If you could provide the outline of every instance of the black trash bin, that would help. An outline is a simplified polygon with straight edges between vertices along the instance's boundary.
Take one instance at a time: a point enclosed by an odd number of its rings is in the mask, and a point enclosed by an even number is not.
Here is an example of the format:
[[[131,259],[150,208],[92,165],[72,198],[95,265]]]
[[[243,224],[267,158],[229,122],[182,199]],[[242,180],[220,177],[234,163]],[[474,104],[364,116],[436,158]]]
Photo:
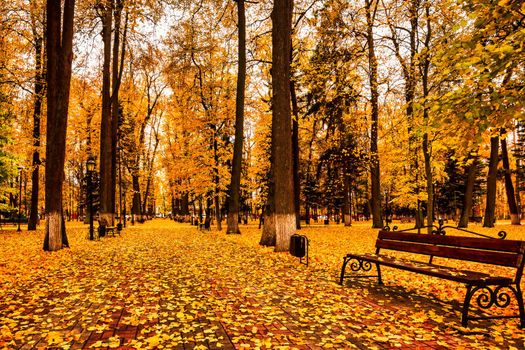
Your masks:
[[[308,239],[305,235],[293,234],[290,239],[290,255],[300,258],[300,263],[308,265],[309,261],[308,257],[309,243]],[[305,262],[303,262],[303,258],[305,258]]]
[[[301,235],[299,235],[295,234],[291,236],[290,247],[290,252],[293,256],[301,258],[305,256],[306,254],[306,237]]]

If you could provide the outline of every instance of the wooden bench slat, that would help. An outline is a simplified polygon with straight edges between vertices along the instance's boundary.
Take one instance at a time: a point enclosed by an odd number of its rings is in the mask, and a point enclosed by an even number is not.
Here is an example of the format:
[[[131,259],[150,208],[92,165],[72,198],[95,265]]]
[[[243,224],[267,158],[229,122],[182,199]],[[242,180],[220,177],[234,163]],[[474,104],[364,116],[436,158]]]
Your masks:
[[[496,265],[500,266],[517,267],[519,262],[520,262],[519,255],[515,253],[499,252],[460,248],[428,244],[423,244],[416,242],[395,241],[385,240],[376,240],[376,247],[382,249],[387,249],[412,253],[436,256],[437,257],[450,258],[469,261]]]
[[[431,234],[423,234],[403,232],[387,231],[381,230],[378,235],[378,239],[385,240],[392,240],[423,243],[445,245],[468,248],[518,253],[522,252],[524,244],[524,241],[495,239],[490,240],[490,245],[487,244],[487,238],[468,237],[460,236],[447,236]]]
[[[467,271],[451,267],[431,264],[395,257],[373,254],[346,254],[347,257],[364,260],[373,263],[380,263],[381,265],[418,273],[449,280],[462,283],[466,283],[474,285],[501,284],[508,284],[512,283],[512,279],[508,277],[494,276],[480,272]]]

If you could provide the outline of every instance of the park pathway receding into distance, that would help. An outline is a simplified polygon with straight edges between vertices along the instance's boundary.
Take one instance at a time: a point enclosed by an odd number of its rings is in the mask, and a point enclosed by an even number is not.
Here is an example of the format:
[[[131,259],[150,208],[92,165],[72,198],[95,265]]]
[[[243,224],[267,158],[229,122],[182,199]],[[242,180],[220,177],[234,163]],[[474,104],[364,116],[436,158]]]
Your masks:
[[[311,228],[303,231],[312,236],[313,263],[307,268],[288,254],[277,254],[256,244],[260,234],[255,226],[244,226],[242,235],[227,235],[217,232],[198,231],[196,227],[164,220],[155,220],[144,224],[126,228],[121,236],[104,238],[95,242],[86,241],[87,226],[78,224],[67,227],[72,248],[51,254],[41,251],[42,232],[35,233],[7,231],[0,231],[0,349],[103,349],[107,348],[194,349],[254,349],[393,348],[410,349],[433,348],[522,348],[525,337],[514,321],[496,321],[489,323],[490,331],[481,323],[466,329],[459,328],[459,304],[423,293],[417,295],[395,285],[395,272],[386,272],[387,286],[378,288],[372,281],[359,281],[343,288],[337,284],[337,267],[329,262],[333,254],[339,262],[339,252],[321,252],[322,230]],[[415,280],[421,276],[408,275]]]

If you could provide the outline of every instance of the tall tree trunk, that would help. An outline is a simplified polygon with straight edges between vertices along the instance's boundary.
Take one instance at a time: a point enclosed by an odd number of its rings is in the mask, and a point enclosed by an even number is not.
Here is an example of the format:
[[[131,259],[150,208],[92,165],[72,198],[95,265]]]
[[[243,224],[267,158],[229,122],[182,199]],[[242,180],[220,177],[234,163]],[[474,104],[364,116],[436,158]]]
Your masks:
[[[114,223],[114,194],[115,188],[113,180],[113,142],[112,138],[113,132],[113,128],[111,110],[111,71],[110,67],[111,63],[112,13],[113,1],[109,1],[106,5],[101,5],[101,10],[103,49],[102,96],[102,104],[100,140],[100,218],[105,219],[111,227]]]
[[[238,14],[238,65],[236,103],[235,136],[232,166],[232,170],[230,188],[230,193],[228,209],[227,228],[227,234],[240,234],[239,224],[238,226],[240,205],[240,189],[242,162],[244,133],[244,109],[245,91],[246,69],[246,38],[245,7],[244,0],[234,0],[237,2]]]
[[[175,219],[175,216],[179,215],[179,213],[177,209],[176,201],[177,199],[176,200],[172,191],[171,196],[171,209],[172,219]]]
[[[275,252],[288,251],[291,235],[295,233],[296,225],[293,192],[291,125],[290,84],[290,64],[289,55],[291,48],[291,25],[293,5],[293,0],[275,0],[271,17],[273,26],[272,36],[272,135],[270,177],[270,188],[267,209],[268,213],[265,221],[261,243],[270,242],[275,236]]]
[[[146,185],[142,206],[142,212],[144,215],[147,211],[147,203],[150,193],[152,185],[151,184],[153,176],[153,164],[154,164],[159,143],[159,140],[157,132],[153,126],[153,131],[155,135],[155,143],[151,157],[151,159],[147,161],[148,165],[147,172],[147,176]]]
[[[309,204],[306,200],[304,205],[305,209],[305,223],[306,225],[310,225],[311,220],[310,219],[311,213],[311,209]]]
[[[306,174],[306,186],[311,187],[311,172],[313,153],[313,146],[316,136],[316,120],[314,120],[313,125],[312,131],[312,135],[309,141],[308,146],[308,156]],[[305,208],[306,224],[308,225],[310,224],[311,208],[311,204],[310,200],[312,199],[307,197],[305,201]]]
[[[140,187],[139,176],[136,174],[132,174],[132,186],[133,190],[132,205],[132,214],[137,215],[138,215],[140,219],[142,218],[141,203],[141,198]]]
[[[483,223],[483,227],[494,227],[495,218],[495,214],[497,182],[497,168],[499,160],[498,158],[499,148],[499,135],[491,137],[490,142],[491,147],[490,152],[489,167],[487,177],[487,186],[486,203],[485,214]]]
[[[522,171],[520,170],[521,166],[520,164],[520,160],[517,156],[515,161],[516,165],[516,181],[515,194],[515,198],[518,210],[518,218],[521,219],[522,214],[521,195],[520,190],[522,182]]]
[[[203,212],[202,207],[203,209],[202,196],[199,196],[199,207],[198,214],[199,222],[202,222]]]
[[[424,158],[424,163],[427,189],[427,226],[428,224],[427,233],[432,233],[432,227],[434,219],[434,196],[433,177],[431,163],[431,144],[430,144],[428,132],[424,132],[422,147]],[[422,73],[423,97],[425,100],[429,94],[428,79],[430,64],[430,60],[429,56],[430,52],[430,42],[432,34],[430,11],[430,5],[429,1],[425,1],[425,13],[427,30],[425,38],[425,48]],[[423,112],[423,118],[425,122],[425,126],[427,126],[429,117],[428,107],[425,105]]]
[[[379,112],[378,71],[378,66],[375,49],[373,34],[374,17],[375,11],[372,7],[371,0],[365,0],[367,27],[367,38],[370,88],[371,97],[370,101],[371,105],[371,143],[370,147],[371,155],[371,212],[373,219],[372,228],[383,228],[383,223],[381,209],[380,178],[380,166],[378,150],[378,126]]]
[[[468,228],[469,218],[471,214],[473,203],[473,195],[475,183],[477,177],[478,169],[478,163],[477,156],[475,156],[471,163],[465,170],[466,175],[465,182],[465,190],[462,203],[462,209],[458,227],[463,228]]]
[[[28,221],[28,230],[31,231],[36,230],[38,222],[39,188],[39,178],[40,156],[41,121],[42,109],[42,102],[44,93],[44,89],[45,79],[44,81],[42,58],[43,40],[42,36],[38,31],[36,24],[37,18],[32,18],[33,35],[35,42],[35,75],[34,98],[33,121],[33,146],[31,184],[32,182],[31,198],[30,213]]]
[[[219,168],[219,162],[218,147],[217,136],[215,135],[213,139],[214,164],[213,172],[214,174],[213,178],[214,180],[214,199],[215,213],[217,224],[217,230],[222,231],[220,201],[219,195],[220,197],[220,190],[219,185],[220,187]]]
[[[348,170],[345,166],[343,177],[344,177],[344,195],[343,212],[343,216],[344,226],[351,226],[352,224],[351,211],[351,179],[349,173],[348,175]]]
[[[180,204],[180,211],[181,215],[189,215],[190,213],[189,206],[188,193],[186,192],[184,192],[181,197]]]
[[[71,76],[73,31],[75,0],[64,0],[63,14],[61,0],[48,0],[46,6],[46,37],[47,71],[46,79],[47,91],[47,120],[46,135],[47,133],[45,176],[46,229],[43,247],[45,251],[56,251],[69,246],[67,238],[62,205],[63,196],[62,191],[63,187],[68,108]]]
[[[520,218],[517,205],[514,187],[512,181],[509,158],[508,154],[506,137],[501,139],[501,152],[503,165],[505,173],[504,176],[506,193],[512,225],[520,225]]]
[[[293,79],[291,79],[290,84],[292,111],[293,116],[292,121],[292,143],[293,173],[294,195],[294,201],[296,221],[296,229],[301,229],[300,212],[300,190],[301,190],[299,169],[300,165],[299,132],[299,111],[295,87],[295,83]]]
[[[110,207],[115,213],[116,201],[117,173],[117,148],[118,140],[119,118],[119,89],[120,85],[119,72],[120,27],[121,23],[121,15],[123,7],[123,0],[114,0],[114,9],[113,13],[114,17],[114,23],[112,55],[112,66],[111,70],[112,76],[111,82],[112,86],[110,106],[111,110],[111,182],[110,203]]]
[[[212,201],[210,197],[208,196],[206,200],[206,207],[205,211],[206,217],[204,223],[205,221],[205,226],[210,227],[211,225],[211,211]],[[210,194],[212,193],[207,193]]]
[[[410,29],[409,33],[410,41],[410,53],[408,67],[406,67],[405,78],[405,98],[407,105],[406,111],[408,120],[409,150],[409,155],[412,171],[416,173],[415,179],[416,187],[416,197],[419,197],[420,190],[419,185],[419,166],[417,146],[415,146],[416,136],[413,131],[414,117],[414,109],[416,85],[416,66],[417,44],[417,36],[419,17],[418,18],[419,0],[410,0],[409,10],[410,20]],[[417,228],[424,226],[423,214],[421,207],[421,201],[417,198],[415,224]]]
[[[387,18],[390,29],[392,35],[391,39],[394,47],[394,52],[400,63],[402,69],[405,82],[405,87],[404,91],[406,104],[406,112],[408,123],[408,151],[407,158],[410,165],[410,171],[416,174],[415,183],[415,192],[417,197],[419,193],[418,181],[419,180],[417,155],[418,151],[415,146],[415,134],[413,131],[413,119],[416,85],[416,75],[417,35],[418,29],[420,0],[409,0],[408,4],[408,12],[410,25],[409,29],[405,28],[401,28],[408,32],[409,40],[408,58],[403,57],[404,51],[402,47],[402,40],[399,39],[397,32],[399,28]],[[418,199],[416,204],[417,209],[416,216],[416,227],[421,227],[423,224],[420,200]]]

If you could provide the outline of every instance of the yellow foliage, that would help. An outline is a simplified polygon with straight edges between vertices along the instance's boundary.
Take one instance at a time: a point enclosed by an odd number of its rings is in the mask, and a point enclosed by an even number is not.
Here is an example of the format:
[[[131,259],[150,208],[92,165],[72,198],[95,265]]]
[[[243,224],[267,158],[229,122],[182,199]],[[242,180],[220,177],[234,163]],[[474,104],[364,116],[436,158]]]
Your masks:
[[[350,229],[339,226],[312,226],[302,230],[310,239],[310,267],[305,267],[288,254],[277,254],[257,244],[261,234],[255,225],[241,225],[242,235],[226,235],[217,231],[201,232],[194,227],[165,220],[157,220],[143,225],[126,228],[121,236],[92,242],[85,239],[87,226],[79,224],[67,225],[71,248],[52,254],[41,254],[42,230],[31,234],[2,231],[0,250],[0,296],[5,307],[0,309],[0,347],[14,348],[42,339],[51,347],[69,348],[83,341],[79,335],[92,333],[106,338],[90,343],[91,348],[117,348],[121,346],[148,349],[188,346],[204,349],[209,343],[218,348],[229,346],[230,338],[236,348],[301,348],[305,346],[327,348],[370,348],[426,346],[430,341],[441,347],[494,349],[502,344],[519,349],[525,338],[513,320],[482,321],[464,329],[460,327],[457,306],[464,298],[463,286],[433,278],[385,268],[382,275],[387,286],[377,287],[375,279],[354,281],[342,287],[336,283],[343,254],[373,252],[377,230],[369,229],[370,223],[357,222]],[[508,230],[510,239],[524,238],[524,233],[508,224],[497,228]],[[122,330],[137,329],[136,335],[120,335]],[[513,304],[504,312],[515,313],[518,307]],[[498,268],[488,267],[493,273],[505,273]],[[476,231],[487,233],[492,231],[476,227]],[[460,264],[442,260],[435,263]],[[480,336],[474,343],[470,338]]]

